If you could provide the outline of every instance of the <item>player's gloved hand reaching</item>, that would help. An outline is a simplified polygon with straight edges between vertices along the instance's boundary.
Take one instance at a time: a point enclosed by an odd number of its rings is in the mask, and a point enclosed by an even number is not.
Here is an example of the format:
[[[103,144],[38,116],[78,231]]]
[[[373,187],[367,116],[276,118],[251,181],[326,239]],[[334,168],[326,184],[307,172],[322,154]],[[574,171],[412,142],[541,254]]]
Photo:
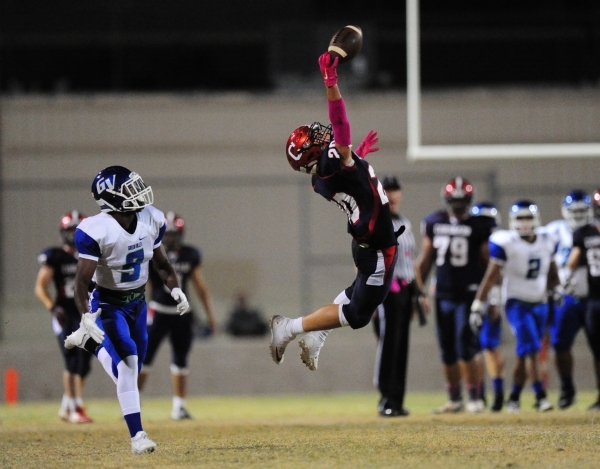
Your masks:
[[[67,337],[64,342],[65,348],[70,349],[76,347],[84,347],[86,342],[91,338],[98,344],[102,343],[105,333],[96,323],[97,318],[101,315],[101,309],[99,308],[95,313],[89,312],[82,315],[79,329],[78,329]]]
[[[469,324],[472,330],[475,335],[479,335],[482,326],[483,320],[483,316],[484,304],[481,300],[475,299],[471,306],[471,311],[469,317]]]
[[[318,61],[322,76],[323,76],[324,82],[327,87],[335,86],[338,82],[337,72],[336,68],[338,64],[339,59],[337,56],[332,63],[330,53],[326,52],[320,56]]]
[[[374,130],[370,130],[367,135],[360,144],[355,152],[358,156],[364,159],[369,153],[378,151],[380,148],[373,146],[378,143],[378,135]]]
[[[563,289],[564,293],[569,295],[573,295],[575,288],[577,282],[576,281],[575,277],[571,274],[566,280],[564,284]]]
[[[171,295],[178,303],[177,307],[177,311],[182,315],[189,311],[189,303],[186,296],[180,288],[176,287],[171,291]]]

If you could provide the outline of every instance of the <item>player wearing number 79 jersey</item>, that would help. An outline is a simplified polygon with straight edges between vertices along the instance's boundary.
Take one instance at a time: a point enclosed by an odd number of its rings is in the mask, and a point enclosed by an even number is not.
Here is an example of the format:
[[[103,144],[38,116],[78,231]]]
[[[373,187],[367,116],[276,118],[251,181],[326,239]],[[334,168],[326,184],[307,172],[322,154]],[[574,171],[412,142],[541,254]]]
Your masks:
[[[495,218],[471,216],[469,208],[473,197],[474,189],[469,181],[461,177],[456,177],[448,182],[442,189],[442,196],[447,206],[447,210],[439,210],[427,216],[422,223],[423,242],[420,256],[416,264],[416,274],[422,285],[435,264],[436,288],[436,323],[439,346],[450,401],[433,411],[436,413],[452,413],[464,410],[461,383],[463,379],[458,362],[464,363],[466,372],[464,378],[469,393],[468,411],[475,413],[482,412],[485,408],[482,385],[483,367],[478,358],[481,349],[478,336],[469,327],[469,310],[479,284],[484,274],[488,259],[487,245],[489,236],[496,225]]]

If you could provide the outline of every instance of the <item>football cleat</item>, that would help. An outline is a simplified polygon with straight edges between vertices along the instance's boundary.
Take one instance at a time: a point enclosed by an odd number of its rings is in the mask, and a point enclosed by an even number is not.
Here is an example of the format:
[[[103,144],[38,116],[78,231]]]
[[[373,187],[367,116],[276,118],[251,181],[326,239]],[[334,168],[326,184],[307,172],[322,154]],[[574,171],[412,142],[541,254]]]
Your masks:
[[[454,401],[450,400],[446,402],[446,403],[432,411],[432,414],[450,414],[463,412],[465,408],[463,401]]]
[[[562,388],[560,394],[558,404],[559,409],[566,409],[572,405],[575,401],[576,392],[574,388]]]
[[[171,418],[174,420],[191,420],[192,418],[191,414],[183,407],[182,407],[178,409],[173,409],[171,413]]]
[[[506,412],[510,414],[519,414],[520,412],[520,401],[516,400],[509,399],[506,404]]]
[[[471,413],[475,414],[482,413],[485,411],[485,404],[483,400],[484,399],[476,399],[474,400],[469,400],[466,405],[466,410]]]
[[[313,371],[317,370],[319,353],[324,343],[324,340],[319,332],[310,332],[303,337],[299,342],[301,352],[300,356],[302,361],[309,369]]]
[[[283,362],[285,350],[290,341],[294,339],[296,335],[289,335],[286,331],[286,325],[290,320],[288,318],[278,315],[271,317],[270,324],[271,333],[270,352],[273,360],[277,365]]]
[[[70,421],[69,420],[69,415],[70,413],[68,408],[62,408],[62,406],[59,410],[58,415],[60,419],[66,422]]]
[[[546,397],[539,399],[536,402],[534,407],[540,412],[544,412],[548,411],[553,410],[554,407],[550,400]]]
[[[504,403],[504,394],[503,392],[499,392],[495,394],[494,401],[490,409],[493,412],[499,412],[502,410]]]
[[[132,454],[142,454],[149,453],[155,451],[157,447],[156,443],[149,439],[147,434],[143,431],[139,431],[131,440]]]
[[[77,406],[74,411],[70,413],[69,418],[69,422],[74,423],[92,423],[93,421],[91,418],[86,415],[85,410],[81,407]]]

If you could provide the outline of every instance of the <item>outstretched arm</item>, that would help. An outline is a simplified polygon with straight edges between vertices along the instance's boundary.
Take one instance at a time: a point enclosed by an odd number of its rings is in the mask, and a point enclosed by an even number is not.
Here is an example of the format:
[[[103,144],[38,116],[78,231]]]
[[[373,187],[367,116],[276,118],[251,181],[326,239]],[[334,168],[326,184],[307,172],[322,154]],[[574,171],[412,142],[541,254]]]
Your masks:
[[[351,135],[350,124],[347,117],[345,104],[337,84],[337,70],[338,58],[332,61],[329,53],[327,52],[319,56],[319,66],[325,83],[328,102],[329,116],[333,131],[336,147],[341,157],[341,163],[347,166],[352,166]]]

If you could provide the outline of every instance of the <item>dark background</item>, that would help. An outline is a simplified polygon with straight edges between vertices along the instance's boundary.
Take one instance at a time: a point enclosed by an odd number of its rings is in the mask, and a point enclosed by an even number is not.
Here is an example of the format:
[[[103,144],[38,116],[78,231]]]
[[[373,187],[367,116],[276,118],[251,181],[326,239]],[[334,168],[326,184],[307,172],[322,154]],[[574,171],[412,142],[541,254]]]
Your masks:
[[[405,3],[400,1],[314,0],[226,0],[209,2],[198,0],[97,0],[90,2],[75,0],[3,0],[0,4],[0,89],[6,93],[247,90],[268,91],[281,87],[287,76],[292,82],[313,79],[317,55],[325,50],[329,39],[338,28],[349,23],[360,25],[366,34],[362,56],[366,62],[361,87],[373,89],[404,89],[406,82]],[[600,0],[501,0],[497,1],[449,0],[421,0],[421,49],[423,86],[431,88],[489,85],[537,85],[598,86],[600,82]]]

